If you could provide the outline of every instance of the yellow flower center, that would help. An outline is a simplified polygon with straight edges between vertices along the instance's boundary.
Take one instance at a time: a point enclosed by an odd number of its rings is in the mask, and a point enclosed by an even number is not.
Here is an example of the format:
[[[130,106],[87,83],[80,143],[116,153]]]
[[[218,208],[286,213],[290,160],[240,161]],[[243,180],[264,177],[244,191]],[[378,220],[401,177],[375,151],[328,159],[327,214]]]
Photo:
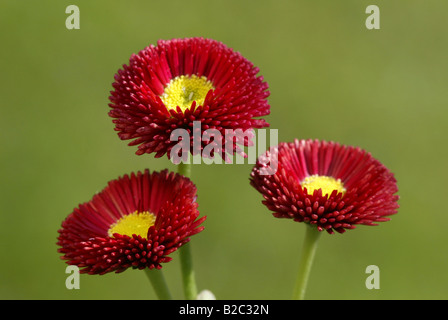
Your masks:
[[[113,234],[117,233],[121,235],[126,235],[130,237],[134,234],[139,235],[146,239],[149,228],[154,225],[156,217],[151,213],[146,211],[142,212],[135,211],[135,212],[124,216],[115,223],[111,225],[108,231],[108,235],[113,238]]]
[[[332,177],[326,176],[314,175],[307,177],[303,180],[301,184],[302,188],[307,188],[307,193],[311,196],[314,192],[314,190],[322,189],[322,195],[325,196],[326,194],[330,195],[335,189],[339,193],[345,193],[346,189],[344,188],[343,184],[340,179],[336,179]]]
[[[197,106],[202,105],[209,90],[214,89],[212,83],[204,76],[199,77],[196,75],[186,76],[182,75],[171,80],[161,96],[161,99],[169,111],[171,109],[175,110],[178,105],[183,112],[187,109],[191,107],[192,102],[195,101]]]

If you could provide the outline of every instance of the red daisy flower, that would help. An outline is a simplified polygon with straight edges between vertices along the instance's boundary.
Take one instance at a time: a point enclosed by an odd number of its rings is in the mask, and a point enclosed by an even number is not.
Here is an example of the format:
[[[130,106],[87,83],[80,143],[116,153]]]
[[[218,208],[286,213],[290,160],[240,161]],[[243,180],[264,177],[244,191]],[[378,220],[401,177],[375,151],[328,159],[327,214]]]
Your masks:
[[[106,188],[94,196],[92,200],[79,206],[63,221],[58,238],[59,252],[65,254],[61,258],[68,261],[67,263],[82,268],[81,273],[98,274],[103,274],[114,271],[118,273],[123,271],[130,267],[139,269],[150,268],[160,269],[162,263],[171,261],[170,254],[189,241],[191,236],[200,232],[204,227],[199,225],[204,221],[205,217],[197,219],[199,215],[196,199],[196,187],[188,178],[166,171],[149,173],[147,169],[143,173],[131,174],[109,182]]]
[[[133,140],[129,145],[138,145],[137,155],[154,152],[156,157],[160,157],[167,153],[170,158],[171,149],[179,142],[170,140],[171,133],[178,128],[184,129],[193,136],[193,121],[201,121],[201,136],[204,130],[217,129],[224,140],[226,129],[245,131],[270,126],[264,119],[254,119],[270,114],[270,107],[266,101],[269,95],[268,86],[261,76],[257,76],[259,69],[241,55],[218,41],[200,38],[184,38],[186,39],[159,40],[156,46],[147,47],[136,55],[132,55],[128,64],[115,75],[114,91],[111,91],[109,115],[114,119],[115,129],[122,140]],[[204,138],[194,144],[192,138],[189,144],[191,154],[199,154],[204,147],[213,141],[217,144],[223,146],[225,142],[216,137],[212,141]],[[243,139],[244,146],[251,145],[251,137]],[[232,141],[233,149],[230,153],[239,152],[239,148]]]
[[[365,151],[351,146],[345,146],[332,142],[313,140],[296,140],[292,143],[281,143],[267,152],[259,158],[251,174],[250,181],[252,186],[262,194],[265,200],[263,202],[276,218],[290,218],[296,221],[316,225],[319,231],[325,230],[330,234],[336,231],[342,233],[347,229],[354,229],[356,225],[376,225],[375,222],[381,222],[390,220],[387,216],[397,213],[399,196],[395,194],[398,190],[394,176],[387,168]],[[260,172],[269,165],[271,161],[277,161],[277,172],[271,175],[264,175]]]

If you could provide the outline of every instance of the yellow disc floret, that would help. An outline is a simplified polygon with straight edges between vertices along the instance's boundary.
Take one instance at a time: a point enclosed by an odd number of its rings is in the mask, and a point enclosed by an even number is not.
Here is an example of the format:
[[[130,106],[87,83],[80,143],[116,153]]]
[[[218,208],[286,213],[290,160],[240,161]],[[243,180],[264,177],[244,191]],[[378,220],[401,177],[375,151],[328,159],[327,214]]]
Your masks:
[[[208,92],[214,88],[211,82],[204,76],[199,77],[196,75],[186,76],[182,75],[172,79],[165,89],[163,94],[161,95],[161,99],[167,108],[168,110],[173,109],[175,110],[178,105],[183,112],[190,107],[195,100],[197,106],[202,105]]]
[[[307,188],[307,193],[311,196],[314,192],[314,190],[322,189],[322,195],[325,196],[326,194],[330,195],[335,189],[339,193],[345,193],[346,189],[345,189],[343,184],[340,179],[336,179],[328,176],[312,175],[313,176],[306,177],[301,183],[302,188]]]
[[[134,234],[139,235],[146,239],[149,228],[154,225],[155,221],[155,215],[149,212],[140,212],[136,211],[136,212],[126,215],[121,218],[115,223],[111,225],[108,231],[108,235],[113,238],[113,234],[117,233],[121,235],[126,235],[130,237]]]

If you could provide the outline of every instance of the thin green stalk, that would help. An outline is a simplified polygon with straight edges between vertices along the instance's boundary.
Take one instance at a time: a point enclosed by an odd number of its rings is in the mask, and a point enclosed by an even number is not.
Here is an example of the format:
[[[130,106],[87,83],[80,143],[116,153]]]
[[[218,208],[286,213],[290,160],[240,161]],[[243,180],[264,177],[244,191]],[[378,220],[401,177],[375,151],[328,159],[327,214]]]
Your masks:
[[[172,300],[172,297],[164,277],[162,270],[152,269],[146,268],[144,269],[157,295],[160,300]]]
[[[299,264],[299,269],[294,292],[293,299],[298,300],[302,300],[304,299],[308,281],[312,265],[316,251],[318,242],[321,232],[319,232],[315,226],[306,225],[305,239],[304,240],[301,257]]]
[[[191,174],[191,164],[187,163],[180,162],[177,166],[178,168],[178,173],[188,178],[190,178]]]
[[[187,243],[179,249],[179,253],[180,259],[183,282],[184,295],[187,300],[195,300],[197,297],[197,289],[194,271],[193,268],[193,263],[191,245],[190,243]],[[181,162],[178,166],[178,173],[186,177],[190,178],[191,174],[191,165],[187,163],[183,163]]]
[[[181,264],[181,268],[183,281],[184,295],[187,300],[195,300],[197,297],[197,289],[193,267],[192,261],[191,244],[187,243],[181,247],[179,253]]]

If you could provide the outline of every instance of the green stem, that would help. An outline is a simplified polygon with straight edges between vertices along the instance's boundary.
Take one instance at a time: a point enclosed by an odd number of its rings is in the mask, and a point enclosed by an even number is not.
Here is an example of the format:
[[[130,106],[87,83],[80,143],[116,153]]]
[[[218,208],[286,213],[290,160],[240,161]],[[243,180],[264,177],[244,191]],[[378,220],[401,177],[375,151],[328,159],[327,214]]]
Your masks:
[[[183,281],[184,295],[187,300],[195,300],[197,297],[197,290],[194,271],[192,261],[192,256],[190,243],[187,243],[181,247],[179,252],[181,264],[181,268]]]
[[[190,178],[191,174],[191,164],[187,163],[180,162],[177,166],[178,168],[178,173],[188,178]]]
[[[307,284],[315,254],[317,248],[318,240],[320,236],[321,232],[319,232],[315,226],[306,225],[306,230],[305,237],[302,250],[301,259],[299,263],[299,270],[296,282],[295,291],[294,289],[293,299],[298,300],[303,300],[305,295]]]
[[[144,269],[157,295],[160,300],[172,300],[172,297],[164,277],[162,270],[152,269],[146,268]]]
[[[194,271],[193,268],[193,263],[191,245],[190,243],[187,243],[179,249],[179,253],[180,259],[183,282],[184,295],[187,300],[195,300],[197,297],[197,290]],[[187,163],[183,163],[181,162],[178,166],[178,173],[186,177],[190,178],[191,174],[191,165]]]

